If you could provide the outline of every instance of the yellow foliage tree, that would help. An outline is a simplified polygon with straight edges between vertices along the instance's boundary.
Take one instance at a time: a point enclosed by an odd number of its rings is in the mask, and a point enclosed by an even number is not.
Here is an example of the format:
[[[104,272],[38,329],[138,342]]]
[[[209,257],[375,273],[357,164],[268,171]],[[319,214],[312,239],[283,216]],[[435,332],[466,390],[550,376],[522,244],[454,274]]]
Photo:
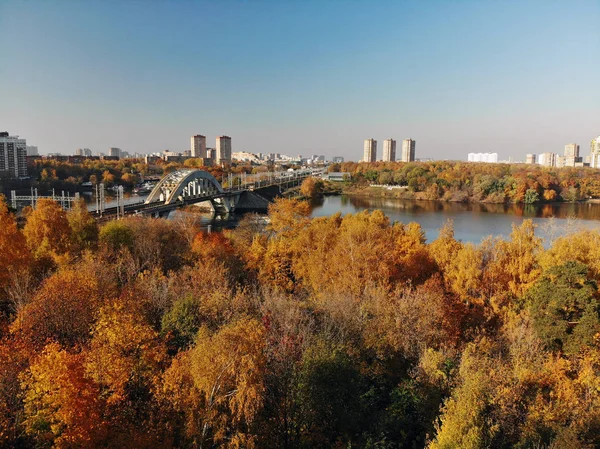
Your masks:
[[[222,327],[217,333],[212,335],[204,328],[199,332],[195,347],[187,352],[180,354],[163,376],[161,396],[172,404],[175,409],[185,415],[187,436],[195,447],[217,446],[222,447],[253,447],[253,439],[248,430],[262,407],[264,396],[264,377],[266,360],[264,352],[264,325],[253,319],[245,318]]]
[[[40,447],[49,445],[56,448],[95,447],[101,446],[106,433],[106,424],[102,418],[102,403],[99,398],[99,390],[92,380],[87,377],[82,362],[83,354],[70,354],[60,348],[59,344],[49,344],[21,378],[22,386],[25,392],[24,400],[25,412],[24,428]]]
[[[45,256],[54,257],[62,255],[69,250],[71,230],[67,216],[65,211],[53,200],[44,198],[39,200],[36,207],[28,217],[27,222],[23,230],[28,246],[36,258],[47,257]]]

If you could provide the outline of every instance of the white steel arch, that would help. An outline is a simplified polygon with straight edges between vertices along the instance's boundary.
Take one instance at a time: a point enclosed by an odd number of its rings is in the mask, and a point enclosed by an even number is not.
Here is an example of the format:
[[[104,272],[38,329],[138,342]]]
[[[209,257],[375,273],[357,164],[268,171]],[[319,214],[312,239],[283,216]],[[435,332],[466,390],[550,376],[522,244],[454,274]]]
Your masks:
[[[147,198],[145,202],[147,204],[159,201],[165,204],[170,204],[181,198],[184,199],[209,196],[224,193],[222,186],[213,175],[205,171],[199,170],[183,169],[171,173],[163,177],[155,187]]]

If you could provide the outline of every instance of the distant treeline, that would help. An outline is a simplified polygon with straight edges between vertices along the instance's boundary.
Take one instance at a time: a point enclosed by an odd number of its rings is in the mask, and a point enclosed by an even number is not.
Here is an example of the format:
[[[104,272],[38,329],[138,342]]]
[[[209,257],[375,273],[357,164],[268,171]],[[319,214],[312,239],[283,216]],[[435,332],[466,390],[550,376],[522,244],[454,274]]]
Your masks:
[[[438,161],[434,162],[392,163],[381,162],[373,163],[361,163],[349,162],[331,165],[328,170],[352,173],[352,184],[356,187],[366,187],[369,183],[408,186],[405,192],[395,194],[404,198],[462,202],[525,203],[564,201],[570,202],[593,198],[600,198],[600,170],[591,168],[549,168],[536,165],[514,164],[495,164]]]

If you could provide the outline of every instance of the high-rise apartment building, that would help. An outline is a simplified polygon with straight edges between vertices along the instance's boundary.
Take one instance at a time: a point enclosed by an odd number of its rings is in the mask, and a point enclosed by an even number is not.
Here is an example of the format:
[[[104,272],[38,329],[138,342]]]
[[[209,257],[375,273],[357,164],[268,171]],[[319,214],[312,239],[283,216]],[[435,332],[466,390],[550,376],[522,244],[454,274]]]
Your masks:
[[[573,157],[578,158],[579,156],[579,149],[580,149],[579,145],[572,143],[565,145],[564,156],[567,157]]]
[[[555,153],[550,152],[546,152],[539,155],[538,160],[538,164],[543,166],[552,167],[556,166],[556,162],[557,156]]]
[[[535,164],[536,162],[536,155],[534,154],[527,154],[525,163],[528,164]]]
[[[220,164],[227,163],[231,163],[232,157],[232,150],[231,137],[227,136],[220,136],[216,138],[216,162]]]
[[[383,157],[383,161],[390,162],[394,162],[396,159],[396,141],[390,138],[385,140],[384,139]]]
[[[0,132],[0,177],[7,176],[7,177],[26,178],[28,174],[27,171],[27,150],[26,139],[20,139],[19,136],[10,136],[8,132]]]
[[[416,141],[411,139],[406,139],[403,141],[402,148],[402,162],[411,162],[415,160],[415,153]]]
[[[191,143],[190,147],[191,153],[191,157],[196,158],[206,158],[206,137],[202,135],[196,135],[191,137]]]
[[[109,149],[109,156],[112,157],[121,157],[122,152],[120,148],[112,147],[110,148]]]
[[[558,156],[556,166],[560,167],[565,166],[570,167],[574,167],[578,164],[582,162],[583,159],[579,156],[579,151],[580,147],[576,144],[573,143],[565,145],[564,156],[559,158]]]
[[[377,142],[376,140],[371,138],[364,141],[364,149],[363,162],[374,162],[376,161],[377,149]]]
[[[590,166],[594,168],[600,168],[600,136],[598,136],[591,141],[590,148]]]

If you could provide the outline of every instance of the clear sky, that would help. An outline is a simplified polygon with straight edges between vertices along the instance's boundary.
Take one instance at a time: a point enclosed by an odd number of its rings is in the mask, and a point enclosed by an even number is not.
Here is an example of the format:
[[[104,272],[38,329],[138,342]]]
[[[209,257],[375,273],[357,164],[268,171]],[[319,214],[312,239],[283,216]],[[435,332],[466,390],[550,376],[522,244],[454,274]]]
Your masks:
[[[79,146],[105,152],[112,145],[130,152],[181,151],[188,149],[191,134],[205,134],[211,147],[217,135],[231,135],[234,151],[338,155],[355,160],[361,159],[364,138],[377,138],[379,159],[385,138],[417,140],[417,157],[466,160],[467,152],[499,152],[499,159],[549,151],[562,153],[565,143],[576,142],[587,156],[591,139],[600,133],[600,0],[514,0],[380,1],[370,0],[174,1],[60,0],[24,1],[0,0],[0,130],[23,136],[43,153],[58,152],[71,155]]]

